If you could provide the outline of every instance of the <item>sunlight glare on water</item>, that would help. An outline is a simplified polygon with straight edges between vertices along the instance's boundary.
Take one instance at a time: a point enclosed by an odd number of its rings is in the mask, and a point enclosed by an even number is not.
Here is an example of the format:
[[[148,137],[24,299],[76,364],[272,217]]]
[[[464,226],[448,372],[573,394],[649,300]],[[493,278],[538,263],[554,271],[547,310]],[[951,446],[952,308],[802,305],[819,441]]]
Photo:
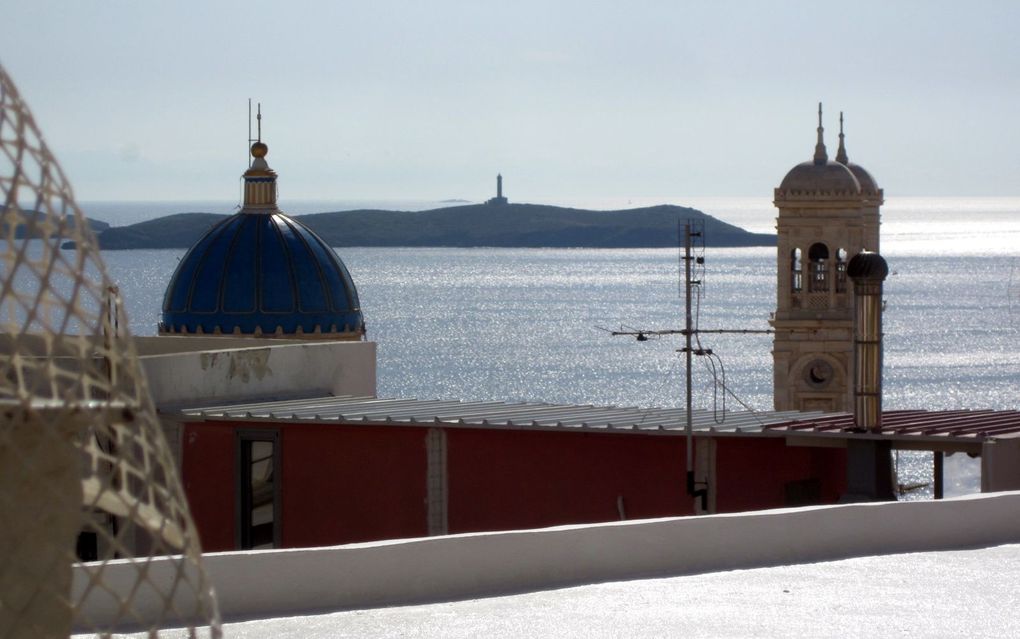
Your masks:
[[[382,395],[657,406],[680,405],[682,388],[678,373],[678,335],[637,343],[632,338],[611,337],[605,329],[680,329],[683,319],[676,249],[554,249],[342,248],[337,250],[350,269],[359,289],[371,338],[379,343],[379,391]],[[885,404],[887,408],[1018,408],[1020,291],[1017,251],[1002,254],[995,249],[1020,228],[1020,198],[979,198],[977,203],[949,198],[909,199],[898,209],[894,200],[884,209],[883,249],[891,268],[885,289]],[[763,248],[708,249],[698,317],[700,328],[765,329],[775,302],[775,249]],[[164,288],[183,250],[106,251],[109,270],[120,285],[136,335],[154,335]],[[771,409],[771,338],[765,335],[704,335],[701,343],[719,354],[732,390],[753,408]],[[940,248],[964,214],[973,232],[983,238],[947,255]],[[775,215],[756,198],[717,198],[748,218]],[[711,406],[714,397],[710,376],[698,373],[696,405]],[[923,225],[927,245],[913,239]]]
[[[383,396],[477,400],[537,401],[603,405],[675,407],[683,404],[682,366],[678,356],[679,335],[637,342],[631,337],[611,337],[609,329],[680,329],[683,321],[677,249],[342,248],[337,250],[351,272],[360,294],[370,338],[378,343],[378,393]],[[1017,267],[1020,198],[979,199],[978,204],[939,198],[890,201],[883,213],[883,252],[891,268],[886,282],[884,404],[886,409],[1020,408],[1020,271]],[[775,248],[708,249],[697,323],[702,328],[765,330],[775,305]],[[105,251],[109,272],[120,285],[135,335],[154,335],[164,290],[183,250]],[[703,335],[701,342],[720,356],[727,386],[751,409],[772,409],[771,335],[744,335]],[[721,408],[723,398],[702,360],[695,368],[695,407]],[[756,199],[745,199],[738,210],[747,220],[776,215]],[[953,234],[964,220],[970,230],[963,236]],[[732,398],[726,398],[727,409],[741,409]],[[911,462],[926,472],[928,462]]]

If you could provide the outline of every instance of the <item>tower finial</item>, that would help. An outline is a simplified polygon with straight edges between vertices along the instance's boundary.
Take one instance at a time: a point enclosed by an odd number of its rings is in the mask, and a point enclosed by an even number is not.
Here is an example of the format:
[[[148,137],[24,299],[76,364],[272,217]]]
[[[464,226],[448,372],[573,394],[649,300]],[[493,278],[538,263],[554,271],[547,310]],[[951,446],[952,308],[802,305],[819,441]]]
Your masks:
[[[846,165],[848,162],[848,158],[845,147],[843,125],[843,113],[841,110],[839,122],[840,120],[839,144],[835,160],[840,163]]]
[[[259,101],[257,108],[257,141],[261,143],[261,104]]]
[[[815,165],[823,165],[827,163],[828,159],[827,152],[825,147],[823,138],[822,113],[822,103],[819,101],[818,113],[817,141],[813,160]]]

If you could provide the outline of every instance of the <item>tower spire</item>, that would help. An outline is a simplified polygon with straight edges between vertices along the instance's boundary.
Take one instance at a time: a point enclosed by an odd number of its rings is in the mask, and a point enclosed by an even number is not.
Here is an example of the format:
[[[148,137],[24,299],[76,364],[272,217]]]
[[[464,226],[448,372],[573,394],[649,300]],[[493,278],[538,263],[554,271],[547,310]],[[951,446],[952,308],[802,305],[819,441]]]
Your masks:
[[[827,163],[828,159],[826,148],[824,144],[823,135],[824,130],[822,124],[822,103],[819,101],[818,113],[817,141],[813,160],[815,165],[823,165]]]
[[[841,110],[839,119],[840,125],[839,140],[839,144],[835,160],[840,163],[845,165],[848,164],[848,158],[845,147],[843,125],[843,113]]]

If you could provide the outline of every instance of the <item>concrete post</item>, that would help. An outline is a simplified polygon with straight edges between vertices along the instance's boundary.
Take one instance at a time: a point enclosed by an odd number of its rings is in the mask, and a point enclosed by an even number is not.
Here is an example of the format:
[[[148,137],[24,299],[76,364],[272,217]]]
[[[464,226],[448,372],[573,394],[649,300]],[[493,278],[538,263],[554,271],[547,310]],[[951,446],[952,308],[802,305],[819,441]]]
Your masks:
[[[0,439],[0,552],[6,553],[0,572],[0,637],[69,637],[74,609],[70,602],[72,565],[75,558],[76,538],[81,526],[82,490],[80,453],[73,442],[77,431],[74,416],[49,422],[30,409],[13,407],[3,410]]]
[[[1020,438],[1001,438],[984,442],[982,446],[981,459],[981,492],[991,492],[1020,490]]]

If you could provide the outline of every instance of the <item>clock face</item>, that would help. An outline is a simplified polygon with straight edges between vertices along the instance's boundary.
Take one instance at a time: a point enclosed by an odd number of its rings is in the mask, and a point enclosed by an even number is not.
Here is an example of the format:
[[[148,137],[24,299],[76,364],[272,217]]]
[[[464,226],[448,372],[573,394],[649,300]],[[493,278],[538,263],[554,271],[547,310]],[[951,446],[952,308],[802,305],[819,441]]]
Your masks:
[[[804,379],[810,387],[821,389],[829,385],[834,377],[834,372],[832,366],[827,361],[820,359],[815,359],[808,363],[804,370]]]

